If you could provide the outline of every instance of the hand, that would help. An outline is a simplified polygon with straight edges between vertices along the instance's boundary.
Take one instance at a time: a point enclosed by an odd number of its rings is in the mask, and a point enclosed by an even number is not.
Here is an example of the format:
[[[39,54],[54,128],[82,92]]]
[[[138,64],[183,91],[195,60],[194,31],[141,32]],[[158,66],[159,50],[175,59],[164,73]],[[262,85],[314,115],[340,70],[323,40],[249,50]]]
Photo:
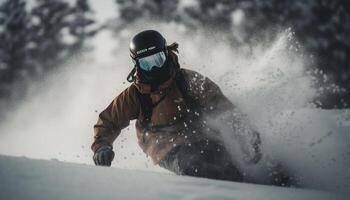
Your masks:
[[[94,155],[93,158],[95,165],[100,166],[111,166],[111,163],[114,157],[114,153],[111,146],[103,145],[105,146],[102,146],[98,149],[97,150]]]

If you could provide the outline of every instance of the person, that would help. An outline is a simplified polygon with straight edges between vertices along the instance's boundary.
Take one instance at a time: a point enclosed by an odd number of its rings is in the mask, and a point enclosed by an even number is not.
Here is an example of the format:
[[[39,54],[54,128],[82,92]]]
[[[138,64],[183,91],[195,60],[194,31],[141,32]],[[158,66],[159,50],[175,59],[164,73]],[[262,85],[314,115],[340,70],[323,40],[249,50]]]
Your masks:
[[[132,84],[117,96],[108,107],[99,114],[98,120],[94,128],[94,140],[92,147],[94,154],[93,159],[96,165],[110,166],[114,156],[113,143],[123,129],[128,126],[130,121],[136,119],[136,129],[139,146],[152,160],[156,164],[179,175],[185,175],[235,181],[243,181],[242,171],[236,165],[220,137],[220,130],[205,120],[209,117],[215,118],[222,113],[235,108],[229,99],[223,94],[218,85],[208,78],[195,71],[180,67],[178,59],[178,43],[167,45],[165,38],[158,32],[154,30],[145,30],[134,36],[130,43],[130,52],[134,67],[127,78]],[[253,148],[258,153],[259,137]],[[259,160],[260,154],[257,154],[256,160]]]

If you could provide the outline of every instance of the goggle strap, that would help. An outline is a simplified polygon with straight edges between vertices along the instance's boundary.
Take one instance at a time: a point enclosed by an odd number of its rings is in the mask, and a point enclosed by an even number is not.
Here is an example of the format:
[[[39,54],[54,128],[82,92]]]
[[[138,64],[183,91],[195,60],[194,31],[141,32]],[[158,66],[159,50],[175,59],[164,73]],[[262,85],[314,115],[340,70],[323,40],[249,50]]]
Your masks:
[[[179,53],[178,49],[179,45],[177,42],[172,43],[171,45],[167,46],[167,49],[177,53]]]
[[[131,83],[134,82],[134,81],[136,78],[135,74],[136,70],[136,64],[134,67],[128,75],[127,77],[127,81]]]

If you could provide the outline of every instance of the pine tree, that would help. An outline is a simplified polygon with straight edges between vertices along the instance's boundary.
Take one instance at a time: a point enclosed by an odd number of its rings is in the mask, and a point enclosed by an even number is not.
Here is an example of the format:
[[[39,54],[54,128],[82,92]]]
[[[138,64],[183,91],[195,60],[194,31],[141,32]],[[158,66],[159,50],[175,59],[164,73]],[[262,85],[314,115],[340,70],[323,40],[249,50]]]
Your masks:
[[[146,1],[132,0],[114,0],[118,6],[119,17],[117,21],[116,31],[120,30],[124,27],[133,22],[140,19],[149,20],[168,21],[166,22],[175,21],[181,21],[181,17],[178,12],[178,8],[179,0],[150,0]]]
[[[94,28],[93,26],[95,22],[92,17],[93,12],[90,7],[87,0],[77,0],[74,8],[73,9],[74,20],[70,23],[70,34],[77,39],[73,45],[72,43],[70,48],[73,52],[83,48],[84,42],[84,41],[90,37],[94,36],[99,30],[99,28]]]
[[[59,0],[37,0],[37,6],[34,7],[32,11],[33,18],[36,18],[37,23],[33,25],[36,34],[33,40],[38,47],[32,51],[32,56],[41,67],[42,72],[50,71],[61,65],[63,63],[70,57],[83,48],[84,41],[95,34],[97,30],[88,30],[89,27],[94,24],[94,20],[92,20],[92,16],[87,15],[92,12],[87,1],[85,0],[77,0],[76,4],[72,7],[66,2]]]
[[[67,60],[81,50],[85,48],[85,41],[94,35],[99,30],[90,28],[94,23],[89,5],[87,0],[77,0],[75,5],[71,6],[69,3],[59,0],[37,0],[32,9],[28,11],[25,0],[7,0],[0,5],[0,109],[2,108],[1,104],[6,101],[11,102],[15,99],[22,99],[26,96],[29,80],[36,80],[40,81],[49,72],[60,67]],[[14,90],[14,85],[20,86]]]
[[[33,9],[31,14],[35,20],[35,24],[33,24],[33,28],[36,33],[33,38],[33,42],[35,43],[37,48],[32,50],[31,55],[35,60],[40,68],[39,74],[42,74],[46,71],[53,69],[58,65],[62,63],[69,55],[67,51],[69,46],[64,40],[64,35],[66,30],[67,33],[69,26],[69,18],[72,14],[72,10],[67,2],[65,2],[58,0],[37,0],[37,5]]]
[[[28,48],[30,44],[28,33],[31,31],[29,25],[29,17],[25,7],[26,5],[25,1],[21,0],[6,0],[0,7],[0,99],[11,95],[11,86],[16,78],[24,79],[31,65],[28,58]]]

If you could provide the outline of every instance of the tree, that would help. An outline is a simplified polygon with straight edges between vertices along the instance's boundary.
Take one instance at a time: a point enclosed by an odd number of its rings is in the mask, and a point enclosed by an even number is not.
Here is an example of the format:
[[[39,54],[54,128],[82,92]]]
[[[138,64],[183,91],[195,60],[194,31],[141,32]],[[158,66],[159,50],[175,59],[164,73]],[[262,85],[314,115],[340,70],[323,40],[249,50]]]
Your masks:
[[[77,0],[76,3],[75,7],[73,9],[74,20],[72,22],[69,27],[71,35],[76,38],[76,40],[74,44],[72,44],[71,49],[73,52],[82,48],[86,39],[95,35],[100,29],[101,28],[89,28],[94,25],[95,21],[93,19],[92,14],[93,12],[90,7],[87,0]]]
[[[29,38],[27,34],[31,31],[30,25],[29,27],[30,18],[25,8],[25,1],[21,0],[9,0],[0,5],[0,98],[10,96],[10,92],[11,86],[14,80],[18,77],[24,77],[31,65],[28,58],[28,50],[30,43]]]
[[[94,35],[96,31],[87,31],[87,27],[91,26],[95,21],[85,15],[91,11],[86,0],[77,0],[76,4],[73,8],[66,2],[59,0],[37,0],[37,6],[33,8],[32,13],[31,13],[34,20],[33,28],[36,34],[33,37],[33,41],[36,45],[36,48],[31,50],[31,57],[35,59],[40,69],[41,72],[50,71],[65,62],[68,58],[78,52],[83,46],[85,39]]]
[[[23,99],[26,93],[28,80],[36,80],[40,81],[46,74],[60,67],[68,59],[85,48],[85,41],[93,36],[100,29],[93,29],[94,21],[92,17],[92,11],[89,6],[87,0],[77,0],[73,6],[64,1],[58,0],[37,0],[32,9],[28,11],[25,0],[7,0],[0,5],[0,105],[6,99],[11,101],[15,99],[14,96],[18,99]],[[13,86],[20,83],[21,90],[14,90]]]
[[[114,0],[118,6],[118,10],[119,16],[117,21],[116,19],[117,25],[114,24],[115,27],[115,31],[118,31],[129,24],[139,19],[151,20],[172,21],[172,20],[179,21],[180,19],[179,13],[177,11],[179,0],[150,0],[146,1],[134,0]]]

